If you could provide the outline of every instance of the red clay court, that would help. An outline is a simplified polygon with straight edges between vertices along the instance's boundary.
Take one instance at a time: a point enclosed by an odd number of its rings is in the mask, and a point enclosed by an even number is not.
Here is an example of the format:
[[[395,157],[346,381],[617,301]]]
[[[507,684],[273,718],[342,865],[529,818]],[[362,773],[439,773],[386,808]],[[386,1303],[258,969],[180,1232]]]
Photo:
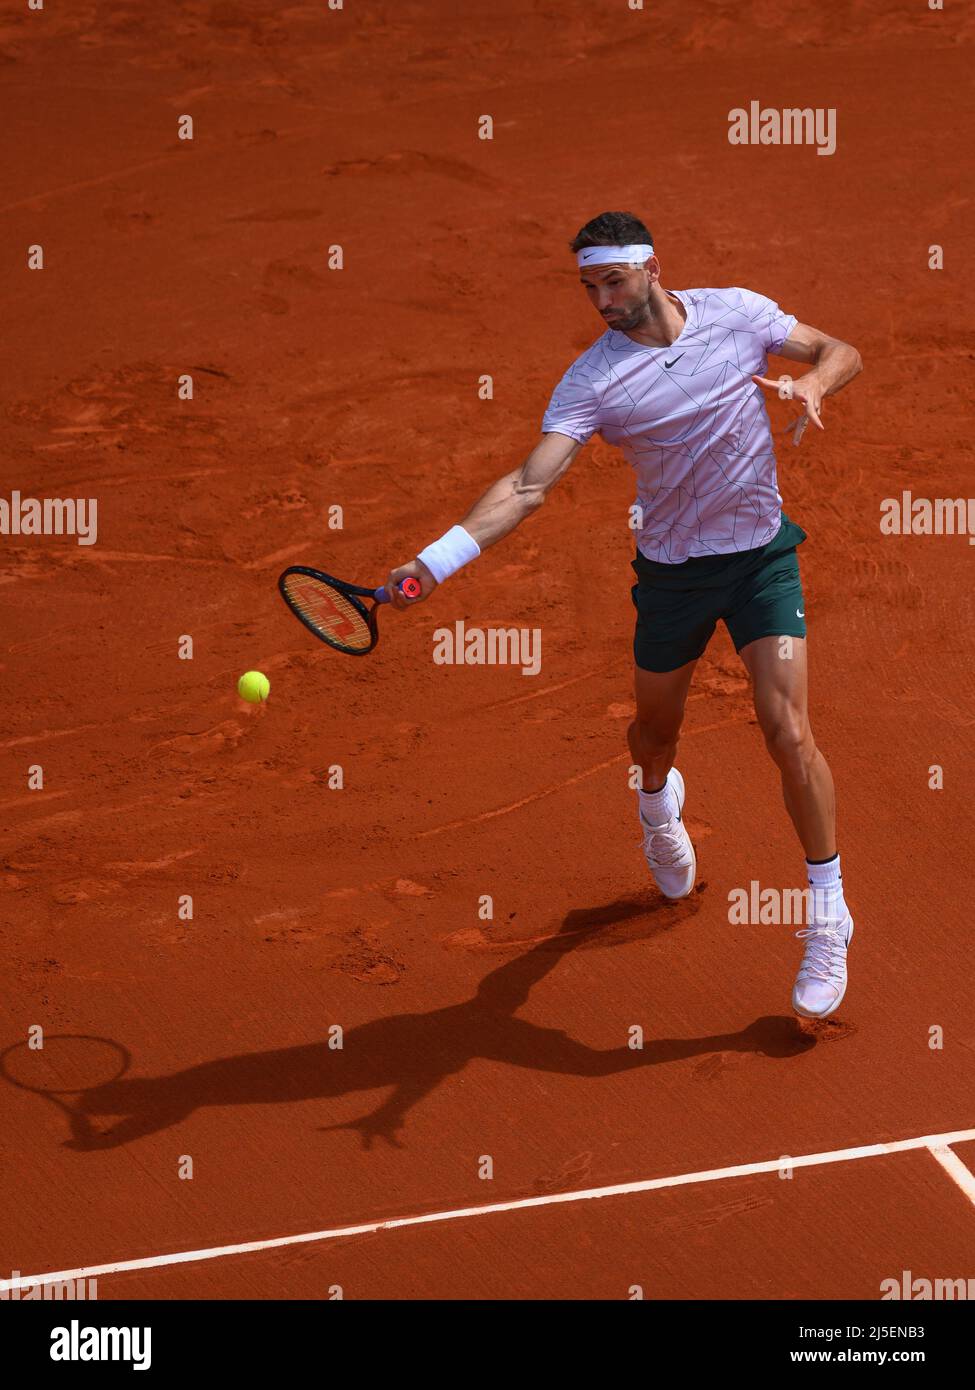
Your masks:
[[[782,5],[595,0],[321,4],[186,0],[159,9],[121,1],[7,10],[0,24],[7,176],[2,199],[4,496],[98,499],[98,537],[0,535],[0,807],[3,813],[0,1039],[23,1084],[0,1084],[3,1202],[0,1279],[97,1270],[100,1299],[590,1299],[878,1299],[885,1277],[975,1277],[975,1039],[971,897],[975,552],[966,535],[882,535],[879,508],[886,497],[963,498],[972,490],[971,113],[953,103],[972,71],[972,13],[899,0]],[[535,517],[411,614],[382,614],[378,650],[357,661],[320,645],[287,614],[274,585],[284,566],[302,562],[377,586],[532,448],[552,386],[601,329],[579,287],[567,241],[598,210],[630,207],[653,228],[666,286],[748,285],[860,349],[866,370],[797,449],[777,448],[785,508],[804,528],[814,730],[836,776],[844,872],[857,921],[848,997],[832,1020],[799,1024],[788,1001],[801,950],[790,926],[729,926],[728,892],[751,883],[798,888],[802,863],[756,723],[745,674],[722,628],[699,667],[680,752],[700,876],[692,898],[670,905],[647,877],[626,780],[632,699],[631,470],[596,439]],[[434,664],[433,631],[457,623],[541,630],[542,670]],[[750,103],[836,109],[837,149],[729,144],[727,113]],[[245,705],[234,686],[249,667],[270,676],[268,703]],[[25,1044],[35,1026],[55,1041],[43,1062]]]

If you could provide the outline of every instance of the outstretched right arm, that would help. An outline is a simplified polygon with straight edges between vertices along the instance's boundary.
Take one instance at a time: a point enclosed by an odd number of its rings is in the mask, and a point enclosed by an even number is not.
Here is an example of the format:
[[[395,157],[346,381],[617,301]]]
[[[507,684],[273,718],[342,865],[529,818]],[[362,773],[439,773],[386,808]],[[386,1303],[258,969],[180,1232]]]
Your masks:
[[[567,470],[582,446],[578,441],[566,435],[551,432],[545,434],[520,467],[498,479],[473,505],[459,524],[481,551],[505,537],[542,504],[547,494]],[[392,605],[399,609],[410,607],[428,597],[439,583],[426,563],[418,557],[390,572],[385,587],[392,596]],[[422,593],[418,598],[409,601],[400,594],[397,586],[405,577],[413,577],[420,581]]]

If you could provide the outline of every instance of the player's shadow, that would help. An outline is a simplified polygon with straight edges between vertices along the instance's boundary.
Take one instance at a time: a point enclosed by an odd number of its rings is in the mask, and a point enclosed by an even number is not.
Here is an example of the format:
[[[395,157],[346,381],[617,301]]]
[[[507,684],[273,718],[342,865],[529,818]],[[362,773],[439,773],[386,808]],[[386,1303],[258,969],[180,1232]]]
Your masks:
[[[85,1151],[112,1148],[178,1123],[200,1107],[324,1100],[359,1091],[390,1087],[390,1095],[362,1119],[324,1129],[355,1129],[367,1148],[378,1137],[394,1145],[405,1116],[416,1103],[474,1059],[488,1059],[534,1070],[584,1077],[601,1077],[705,1054],[735,1051],[788,1059],[814,1046],[814,1039],[801,1032],[795,1018],[761,1017],[739,1032],[702,1037],[645,1039],[641,1050],[626,1044],[607,1049],[590,1047],[560,1031],[515,1016],[534,986],[572,950],[616,940],[646,939],[675,925],[673,904],[625,899],[601,907],[570,911],[556,933],[512,957],[486,975],[472,999],[430,1011],[380,1018],[347,1030],[340,1051],[324,1042],[215,1059],[168,1075],[121,1079],[81,1092],[69,1110],[72,1135],[68,1146]],[[98,1124],[99,1117],[117,1117],[108,1129]],[[689,900],[683,915],[694,914],[697,905]]]

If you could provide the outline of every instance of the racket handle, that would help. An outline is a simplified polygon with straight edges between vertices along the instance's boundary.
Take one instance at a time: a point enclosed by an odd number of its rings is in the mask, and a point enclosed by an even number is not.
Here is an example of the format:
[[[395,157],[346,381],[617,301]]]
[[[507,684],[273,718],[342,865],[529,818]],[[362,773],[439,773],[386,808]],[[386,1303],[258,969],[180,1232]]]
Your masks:
[[[419,581],[409,576],[398,585],[399,592],[409,599],[413,599],[419,596],[422,591]],[[390,601],[390,596],[386,588],[382,586],[374,592],[377,603],[386,603]]]

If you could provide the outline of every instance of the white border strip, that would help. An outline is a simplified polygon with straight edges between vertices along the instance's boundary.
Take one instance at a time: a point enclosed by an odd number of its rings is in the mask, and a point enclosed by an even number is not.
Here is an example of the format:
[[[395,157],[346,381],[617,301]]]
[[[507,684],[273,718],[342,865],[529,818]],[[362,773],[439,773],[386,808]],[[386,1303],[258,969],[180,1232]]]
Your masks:
[[[946,1145],[931,1145],[930,1152],[957,1184],[973,1204],[975,1204],[975,1176],[959,1157]]]
[[[586,1200],[639,1193],[778,1171],[785,1165],[794,1168],[825,1165],[927,1148],[975,1202],[975,1178],[954,1154],[949,1154],[948,1145],[975,1140],[975,1128],[896,1141],[796,1156],[785,1155],[775,1159],[660,1178],[455,1209],[257,1241],[142,1258],[0,1281],[0,1290],[6,1291],[50,1282],[72,1280],[201,1261],[396,1229]],[[959,1167],[967,1177],[967,1186],[958,1173]]]

